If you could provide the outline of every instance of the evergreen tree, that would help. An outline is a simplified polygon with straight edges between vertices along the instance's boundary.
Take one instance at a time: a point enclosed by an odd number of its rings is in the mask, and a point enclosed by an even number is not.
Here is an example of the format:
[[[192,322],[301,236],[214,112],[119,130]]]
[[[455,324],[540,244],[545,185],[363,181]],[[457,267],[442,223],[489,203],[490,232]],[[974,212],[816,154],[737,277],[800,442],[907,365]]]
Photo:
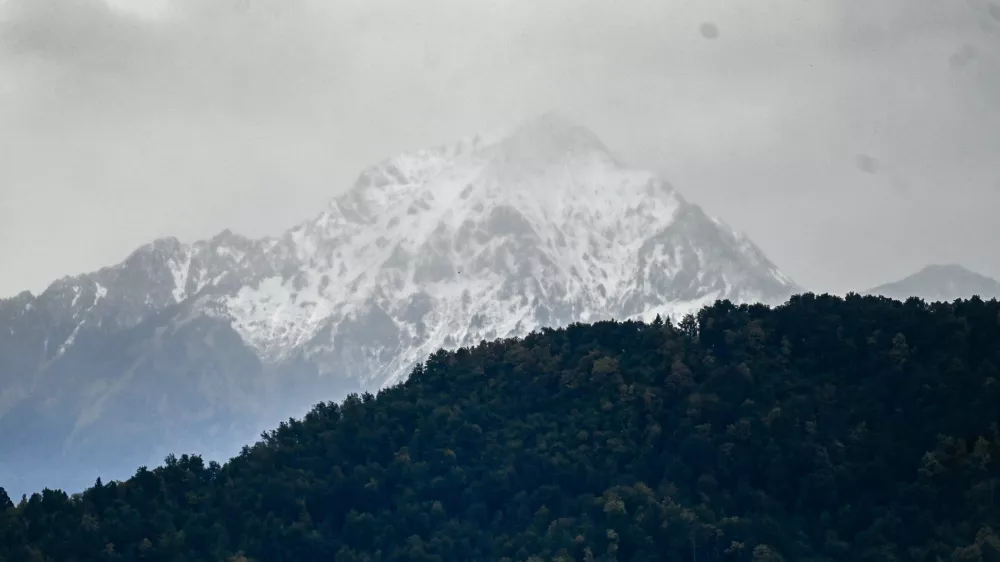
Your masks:
[[[350,395],[341,403],[319,403],[300,420],[290,419],[222,466],[191,455],[168,456],[162,467],[141,467],[126,482],[101,482],[77,496],[46,489],[15,505],[0,487],[0,561],[308,561],[373,562],[498,560],[519,561],[769,561],[1000,560],[1000,325],[1000,303],[978,299],[934,304],[852,295],[845,298],[804,294],[776,308],[718,302],[674,326],[669,321],[581,324],[433,355],[403,383],[373,394]]]

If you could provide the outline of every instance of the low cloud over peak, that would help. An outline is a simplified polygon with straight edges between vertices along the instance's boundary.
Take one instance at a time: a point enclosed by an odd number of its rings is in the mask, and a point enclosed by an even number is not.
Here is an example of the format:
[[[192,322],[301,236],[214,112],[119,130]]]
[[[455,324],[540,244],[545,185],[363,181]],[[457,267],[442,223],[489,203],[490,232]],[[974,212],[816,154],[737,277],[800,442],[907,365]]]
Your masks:
[[[931,261],[960,261],[997,277],[1000,268],[989,242],[1000,236],[994,217],[1000,209],[1000,164],[995,157],[1000,127],[1000,24],[989,1],[889,0],[868,4],[837,0],[763,0],[755,3],[567,0],[530,3],[478,0],[341,0],[127,0],[46,0],[0,0],[0,270],[19,272],[0,281],[0,295],[39,288],[53,278],[115,262],[131,249],[159,235],[203,238],[226,227],[253,235],[279,231],[315,213],[330,197],[348,187],[362,168],[386,156],[513,123],[553,107],[594,131],[614,152],[637,164],[657,168],[694,200],[752,235],[789,274],[812,288],[835,290],[863,287]],[[877,173],[866,173],[856,165],[859,153],[878,161]],[[888,256],[906,263],[882,265]]]

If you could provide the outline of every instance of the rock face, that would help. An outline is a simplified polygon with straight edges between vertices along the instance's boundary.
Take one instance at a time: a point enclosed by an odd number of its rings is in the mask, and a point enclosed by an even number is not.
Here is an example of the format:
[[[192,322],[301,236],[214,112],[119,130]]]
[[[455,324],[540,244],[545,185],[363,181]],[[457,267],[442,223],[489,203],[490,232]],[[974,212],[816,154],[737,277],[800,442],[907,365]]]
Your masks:
[[[969,270],[959,265],[930,265],[901,280],[881,285],[866,292],[865,294],[880,295],[903,301],[911,297],[917,297],[929,302],[941,301],[950,302],[959,299],[965,299],[977,296],[985,300],[1000,299],[1000,282]]]
[[[27,293],[0,302],[0,451],[0,484],[12,489],[91,484],[96,475],[133,462],[158,462],[168,451],[228,454],[278,419],[303,412],[312,403],[399,381],[431,352],[577,321],[683,314],[718,299],[778,303],[799,290],[749,239],[701,211],[656,174],[623,166],[592,132],[553,114],[544,114],[501,134],[397,156],[364,170],[355,184],[318,215],[275,238],[252,240],[226,231],[209,240],[188,244],[166,238],[141,247],[119,265],[57,281],[38,297]],[[94,468],[71,482],[60,477],[67,458]]]

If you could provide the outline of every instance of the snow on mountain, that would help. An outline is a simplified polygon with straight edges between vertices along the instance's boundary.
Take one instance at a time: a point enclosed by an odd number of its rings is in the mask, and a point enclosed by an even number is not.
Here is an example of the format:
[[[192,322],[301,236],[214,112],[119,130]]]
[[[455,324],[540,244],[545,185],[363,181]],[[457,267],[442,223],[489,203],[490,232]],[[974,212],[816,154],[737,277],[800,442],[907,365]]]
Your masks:
[[[62,354],[85,325],[130,328],[149,315],[179,304],[215,318],[225,319],[266,363],[301,360],[317,365],[321,373],[338,373],[376,385],[398,381],[414,363],[435,350],[526,333],[538,327],[599,319],[685,314],[720,297],[738,301],[780,302],[797,289],[748,238],[705,214],[656,174],[623,165],[591,131],[549,112],[489,138],[476,136],[458,143],[396,156],[363,171],[353,188],[333,200],[323,212],[274,239],[251,240],[226,231],[212,239],[185,246],[174,239],[158,240],[140,249],[118,266],[57,282],[39,298],[68,319],[55,344]]]
[[[707,216],[655,173],[624,167],[590,131],[547,113],[490,142],[478,137],[453,145],[398,156],[363,171],[354,188],[337,198],[317,217],[292,229],[265,253],[264,262],[274,263],[293,255],[294,266],[259,277],[223,297],[215,313],[228,317],[239,334],[269,362],[301,357],[328,372],[341,371],[372,384],[392,383],[406,374],[414,363],[439,348],[476,343],[481,339],[522,335],[539,327],[575,321],[687,313],[719,297],[740,301],[782,301],[797,288],[743,235]]]
[[[188,448],[178,435],[231,434],[234,419],[257,423],[251,413],[265,410],[280,416],[299,414],[304,402],[340,398],[345,389],[374,388],[401,380],[418,363],[436,350],[523,334],[540,327],[603,319],[683,315],[717,299],[778,303],[800,290],[749,239],[690,203],[659,175],[623,164],[588,130],[550,112],[505,131],[393,157],[362,171],[353,187],[332,200],[320,214],[277,237],[255,240],[225,231],[211,239],[187,245],[168,237],[141,247],[117,266],[54,282],[44,293],[0,300],[0,448],[23,436],[22,424],[31,422],[52,435],[55,451],[72,442],[95,455],[108,432],[132,431],[118,441],[153,440],[149,432],[166,431],[157,445]],[[26,450],[40,444],[17,441]]]

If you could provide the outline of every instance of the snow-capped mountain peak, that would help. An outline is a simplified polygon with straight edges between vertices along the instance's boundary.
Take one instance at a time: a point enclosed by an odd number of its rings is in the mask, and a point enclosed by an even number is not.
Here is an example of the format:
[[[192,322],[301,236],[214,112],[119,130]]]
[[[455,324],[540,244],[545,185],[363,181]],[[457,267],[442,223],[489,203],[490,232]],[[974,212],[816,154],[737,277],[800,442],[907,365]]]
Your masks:
[[[304,358],[326,370],[345,369],[344,344],[364,331],[366,352],[352,350],[353,376],[385,382],[404,376],[411,364],[437,348],[474,343],[480,339],[522,334],[537,327],[598,318],[686,312],[716,298],[780,301],[796,289],[749,240],[685,201],[666,181],[651,172],[623,167],[593,133],[551,112],[524,122],[504,135],[476,136],[461,142],[393,157],[363,171],[354,187],[335,199],[321,215],[294,228],[265,252],[266,262],[286,264],[224,296],[224,312],[240,335],[270,362]]]
[[[333,199],[324,211],[275,238],[252,240],[226,230],[208,240],[186,245],[173,238],[159,239],[135,251],[122,264],[53,285],[49,290],[76,307],[61,338],[68,343],[82,326],[130,328],[150,316],[176,307],[227,323],[263,362],[275,365],[293,360],[375,384],[399,380],[415,362],[436,349],[475,343],[482,339],[519,335],[539,327],[606,318],[683,314],[715,299],[781,301],[797,289],[751,241],[687,201],[658,174],[623,165],[593,132],[551,111],[534,117],[498,134],[476,135],[455,143],[398,155],[365,169],[352,187]]]
[[[39,459],[64,453],[71,444],[82,454],[100,450],[99,443],[143,443],[187,450],[194,444],[177,434],[205,436],[234,434],[237,419],[255,436],[254,423],[286,418],[320,399],[342,399],[345,390],[370,389],[405,378],[413,365],[435,351],[574,322],[667,315],[675,318],[716,300],[780,302],[798,290],[749,239],[687,201],[658,174],[621,164],[590,130],[548,112],[503,131],[390,157],[366,169],[316,216],[275,237],[254,240],[228,231],[190,244],[166,237],[142,246],[117,265],[57,281],[39,296],[27,294],[0,303],[0,418],[19,421],[0,427],[0,449],[27,451],[21,428],[26,419],[44,428],[50,440],[35,451]],[[113,459],[122,451],[103,451]]]

